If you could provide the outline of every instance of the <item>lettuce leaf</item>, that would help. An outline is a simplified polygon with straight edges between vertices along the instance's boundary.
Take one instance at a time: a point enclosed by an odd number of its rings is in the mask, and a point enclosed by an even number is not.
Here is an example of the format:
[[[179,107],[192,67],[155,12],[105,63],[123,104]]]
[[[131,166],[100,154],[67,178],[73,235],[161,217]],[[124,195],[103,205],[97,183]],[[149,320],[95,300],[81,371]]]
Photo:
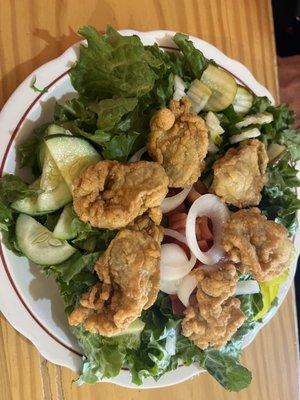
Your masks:
[[[35,129],[31,136],[27,140],[22,143],[17,145],[16,149],[17,153],[17,158],[19,163],[19,167],[22,168],[26,167],[30,169],[32,174],[35,178],[39,176],[41,172],[41,166],[39,162],[39,156],[42,139],[44,136],[49,125],[49,123],[46,123]]]
[[[146,324],[141,336],[141,345],[137,348],[123,348],[120,344],[116,349],[114,338],[109,339],[105,342],[100,342],[101,338],[94,334],[92,339],[87,332],[79,338],[84,347],[86,358],[83,373],[79,379],[78,383],[95,382],[105,376],[110,376],[113,370],[113,376],[118,375],[118,370],[122,367],[121,360],[128,366],[131,372],[133,382],[138,385],[142,384],[143,380],[148,377],[153,377],[157,379],[166,372],[177,368],[182,361],[186,366],[194,362],[205,369],[227,389],[237,391],[247,386],[251,380],[251,373],[239,363],[238,359],[244,336],[257,323],[252,321],[250,327],[250,313],[252,318],[255,311],[250,305],[254,303],[250,294],[242,304],[247,304],[248,310],[252,309],[248,314],[249,323],[244,324],[232,339],[229,344],[220,350],[208,349],[203,351],[196,346],[187,338],[180,334],[180,317],[172,314],[169,297],[160,292],[156,304],[149,310],[143,312],[142,319]],[[113,365],[106,375],[104,370],[111,361],[102,354],[109,354],[109,350],[114,352]],[[100,355],[95,355],[95,349],[85,346],[91,340],[97,340],[97,350],[101,351]]]
[[[64,304],[66,313],[70,314],[76,305],[77,305],[82,294],[88,291],[91,286],[96,283],[98,279],[94,271],[94,265],[100,253],[98,252],[83,255],[78,251],[67,260],[65,262],[49,267],[44,267],[45,272],[54,276],[58,285]]]
[[[104,35],[100,35],[95,28],[89,26],[85,26],[78,31],[87,41],[88,46],[84,45],[80,45],[80,56],[78,61],[72,69],[70,73],[72,83],[75,89],[84,97],[94,100],[98,100],[108,98],[115,96],[120,97],[140,97],[149,92],[153,88],[156,76],[153,68],[159,68],[160,62],[153,54],[146,50],[141,41],[137,36],[122,36],[110,26],[107,27]]]
[[[193,42],[189,40],[189,36],[181,33],[177,33],[173,39],[175,43],[178,47],[182,53],[188,65],[190,70],[190,74],[195,78],[199,78],[200,79],[203,72],[207,67],[210,61],[207,59],[205,57],[201,51],[195,48]]]
[[[19,177],[15,175],[11,174],[5,174],[0,180],[0,202],[5,205],[8,205],[17,200],[23,199],[29,197],[36,196],[42,192],[40,189],[36,188],[30,187]]]
[[[94,104],[90,107],[98,116],[97,127],[101,130],[109,131],[113,129],[120,121],[123,116],[134,110],[135,107],[137,106],[138,100],[137,98],[116,98],[112,99],[107,99],[101,100],[98,104]]]
[[[263,190],[262,200],[259,206],[263,213],[270,219],[283,224],[289,231],[292,235],[296,230],[298,225],[297,214],[298,209],[300,209],[300,202],[294,189],[295,187],[299,186],[300,182],[297,176],[297,169],[291,165],[288,157],[286,157],[273,166],[269,166],[267,171],[268,175],[268,180],[266,185]]]
[[[277,277],[276,277],[269,281],[265,282],[260,282],[259,284],[261,292],[262,298],[263,306],[261,309],[254,317],[255,320],[259,320],[259,319],[263,318],[272,307],[278,295],[280,288],[281,284],[285,281],[286,281],[289,275],[289,271],[287,270],[283,272]]]

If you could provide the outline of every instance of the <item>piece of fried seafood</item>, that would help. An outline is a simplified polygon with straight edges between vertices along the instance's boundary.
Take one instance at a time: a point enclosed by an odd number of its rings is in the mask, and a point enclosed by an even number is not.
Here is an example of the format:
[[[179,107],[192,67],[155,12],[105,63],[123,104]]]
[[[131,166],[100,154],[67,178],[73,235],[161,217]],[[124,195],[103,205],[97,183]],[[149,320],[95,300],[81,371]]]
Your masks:
[[[147,309],[155,302],[159,290],[160,264],[160,246],[163,236],[163,229],[155,224],[146,214],[140,217],[132,224],[120,230],[107,249],[95,264],[95,270],[99,278],[99,282],[83,295],[80,301],[80,306],[75,309],[69,317],[69,324],[74,325],[83,324],[86,330],[106,336],[111,336],[127,329],[131,323],[139,317],[143,309]]]
[[[266,173],[268,158],[264,144],[258,140],[255,139],[241,142],[238,147],[229,149],[224,156],[217,160],[213,165],[214,176],[210,191],[220,197],[224,202],[240,208],[248,206],[258,205],[261,199],[261,191],[267,180]]]
[[[172,99],[169,108],[164,108],[156,112],[150,123],[150,132],[147,145],[148,152],[152,158],[163,166],[169,178],[169,187],[184,188],[191,186],[199,177],[205,165],[204,160],[208,150],[208,135],[206,126],[203,119],[191,111],[191,101],[186,97],[178,101]]]
[[[294,247],[292,242],[288,237],[288,233],[286,229],[283,225],[267,219],[258,208],[252,208],[250,209],[243,209],[231,214],[230,218],[224,227],[222,235],[222,243],[225,250],[228,254],[230,260],[235,263],[242,272],[250,272],[254,279],[258,281],[267,281],[278,276],[291,265],[294,257]]]
[[[197,280],[197,287],[196,296],[184,312],[184,317],[182,321],[182,334],[194,342],[199,348],[204,349],[208,347],[219,348],[225,345],[236,331],[243,324],[245,317],[240,308],[240,300],[231,296],[235,294],[238,278],[237,272],[234,265],[230,263],[225,263],[215,266],[211,266],[207,269],[200,267],[196,269],[194,273]]]
[[[75,212],[82,221],[90,223],[93,227],[111,229],[119,229],[124,227],[130,223],[137,217],[148,211],[150,216],[155,222],[159,217],[159,207],[167,194],[168,178],[164,170],[158,163],[154,162],[140,161],[132,163],[122,163],[106,160],[89,167],[75,180],[73,187],[73,203]]]

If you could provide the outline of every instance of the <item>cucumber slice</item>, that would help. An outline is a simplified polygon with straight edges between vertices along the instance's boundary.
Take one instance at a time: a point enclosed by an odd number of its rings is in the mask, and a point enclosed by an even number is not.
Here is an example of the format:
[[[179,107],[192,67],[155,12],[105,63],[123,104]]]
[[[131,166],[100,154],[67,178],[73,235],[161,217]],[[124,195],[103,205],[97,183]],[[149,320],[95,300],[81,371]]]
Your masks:
[[[255,138],[260,136],[261,134],[261,132],[257,129],[259,128],[252,128],[248,129],[239,134],[231,136],[228,141],[232,144],[238,143],[245,140]]]
[[[47,147],[46,149],[43,170],[40,183],[40,188],[45,191],[40,194],[37,201],[39,211],[56,210],[62,207],[71,201],[72,201],[72,196],[71,192],[68,187],[54,161]]]
[[[53,232],[53,236],[56,238],[63,240],[69,240],[75,237],[74,233],[72,232],[71,225],[73,218],[72,204],[67,204],[64,208],[56,225]]]
[[[23,213],[31,215],[40,215],[46,213],[51,212],[50,210],[46,212],[41,212],[38,207],[38,197],[29,197],[19,200],[16,201],[11,204],[11,208],[21,213]],[[38,179],[30,186],[33,187],[40,187],[40,179]]]
[[[69,131],[68,131],[64,128],[60,126],[55,124],[52,124],[48,126],[45,136],[47,136],[57,134],[68,134]],[[39,164],[41,169],[43,169],[45,155],[46,147],[45,143],[42,143],[40,147],[39,154]]]
[[[247,114],[252,106],[253,100],[253,96],[245,87],[238,85],[236,95],[232,104],[235,112],[239,114]]]
[[[63,262],[76,252],[75,248],[69,245],[66,241],[62,241],[54,238],[52,232],[51,232],[33,218],[25,214],[20,214],[17,219],[16,224],[16,236],[19,248],[26,257],[37,264],[44,265],[54,265]]]
[[[212,92],[210,88],[199,80],[195,79],[191,84],[189,89],[187,92],[187,96],[189,97],[192,102],[193,110],[195,113],[199,113],[204,107],[207,103],[209,99],[212,94]]]
[[[180,76],[176,75],[174,77],[174,88],[173,99],[175,100],[179,100],[185,96],[185,83],[181,78]]]
[[[278,143],[273,143],[271,144],[270,144],[267,150],[268,157],[269,159],[269,163],[272,165],[276,164],[287,152],[287,148],[285,146],[277,144]]]
[[[11,207],[20,212],[31,215],[38,215],[50,213],[61,208],[68,203],[72,201],[72,195],[68,186],[59,171],[49,151],[46,147],[43,171],[40,179],[33,184],[36,186],[38,185],[43,191],[38,197],[22,199],[12,203]]]
[[[80,173],[84,169],[89,166],[98,162],[101,158],[97,151],[84,139],[78,137],[63,135],[53,135],[45,138],[46,144],[60,172],[67,184],[70,190],[72,190],[72,184],[74,180]]]
[[[272,114],[268,112],[261,112],[263,113],[259,113],[251,115],[246,116],[243,120],[235,124],[235,125],[237,128],[241,128],[246,127],[250,125],[257,124],[259,125],[271,123],[273,120],[274,119]]]
[[[237,90],[237,84],[233,76],[221,69],[211,64],[203,72],[201,79],[202,84],[203,83],[211,89],[212,93],[205,106],[204,109],[208,111],[212,111],[216,112],[221,111],[227,108],[233,101],[235,97]]]

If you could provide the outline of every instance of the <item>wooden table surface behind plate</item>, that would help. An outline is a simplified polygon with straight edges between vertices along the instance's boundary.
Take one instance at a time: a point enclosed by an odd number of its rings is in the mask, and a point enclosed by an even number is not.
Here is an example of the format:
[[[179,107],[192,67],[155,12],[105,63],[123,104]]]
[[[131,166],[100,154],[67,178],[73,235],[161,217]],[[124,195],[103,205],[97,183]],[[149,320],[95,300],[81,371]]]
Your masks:
[[[140,30],[166,29],[186,32],[199,37],[217,46],[228,55],[244,63],[253,73],[257,79],[269,89],[274,96],[278,98],[278,93],[272,15],[270,2],[266,0],[185,0],[65,0],[1,0],[0,9],[0,69],[1,73],[0,96],[0,108],[15,88],[37,67],[61,54],[65,49],[78,40],[75,31],[83,24],[92,24],[102,31],[107,23],[117,28],[131,28]],[[74,376],[69,370],[52,365],[40,356],[30,342],[19,334],[1,316],[0,343],[0,400],[87,400],[104,399],[115,400],[136,399],[179,400],[183,399],[196,400],[229,399],[250,400],[296,400],[298,395],[298,375],[297,338],[293,292],[291,290],[280,310],[268,326],[263,329],[254,342],[245,350],[242,358],[244,363],[253,372],[253,381],[249,388],[238,394],[225,392],[207,373],[179,385],[163,389],[145,391],[124,389],[108,384],[79,387],[70,384]]]

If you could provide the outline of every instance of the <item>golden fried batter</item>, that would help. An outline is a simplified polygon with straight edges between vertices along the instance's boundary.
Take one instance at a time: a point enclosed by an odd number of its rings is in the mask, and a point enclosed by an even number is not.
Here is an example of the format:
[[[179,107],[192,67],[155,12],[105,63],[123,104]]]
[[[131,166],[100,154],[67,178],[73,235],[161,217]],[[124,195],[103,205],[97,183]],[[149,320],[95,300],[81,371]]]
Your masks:
[[[201,268],[196,269],[195,274],[198,282],[197,289],[197,294],[196,296],[199,304],[201,303],[203,309],[203,305],[205,305],[209,308],[215,307],[220,305],[227,299],[235,293],[238,277],[235,266],[231,263],[227,263],[223,265],[214,269],[210,266],[208,270]]]
[[[231,337],[243,323],[245,319],[244,313],[240,310],[240,301],[236,298],[228,298],[235,293],[238,278],[236,270],[233,264],[227,263],[220,266],[208,268],[210,269],[199,268],[195,271],[195,275],[198,282],[196,297],[194,304],[189,305],[184,312],[185,316],[182,322],[182,333],[195,343],[199,348],[204,349],[210,346],[218,348],[224,346]]]
[[[138,216],[150,209],[149,215],[155,219],[159,219],[159,211],[157,208],[167,194],[168,179],[163,168],[157,163],[153,162],[141,161],[127,164],[114,161],[101,161],[94,165],[89,167],[74,181],[73,191],[74,209],[80,219],[85,222],[90,222],[92,226],[100,228],[114,229],[118,229],[127,225],[131,222]]]
[[[267,281],[279,275],[290,266],[294,256],[294,248],[292,242],[289,240],[286,228],[282,225],[269,220],[261,214],[260,210],[256,208],[241,210],[231,215],[230,219],[224,227],[222,241],[225,251],[228,252],[231,261],[239,264],[241,270],[251,272],[252,276],[259,281]]]
[[[202,349],[209,347],[219,348],[225,345],[229,341],[232,336],[243,323],[245,319],[244,313],[240,310],[240,300],[236,298],[230,298],[223,303],[222,306],[218,307],[218,313],[216,313],[214,308],[211,311],[207,310],[210,315],[209,322],[203,315],[203,311],[200,304],[188,307],[185,312],[185,316],[182,322],[182,333],[191,340],[199,347]]]
[[[159,288],[160,243],[163,236],[162,228],[157,226],[147,217],[140,217],[139,221],[130,227],[121,230],[112,241],[106,251],[94,265],[100,282],[92,287],[89,292],[83,295],[80,302],[81,306],[74,310],[68,319],[71,325],[83,324],[88,331],[106,336],[112,335],[126,330],[131,323],[141,315],[142,310],[151,306],[156,299]]]
[[[152,158],[163,166],[170,180],[170,187],[184,188],[189,186],[196,182],[200,175],[205,165],[204,160],[208,150],[208,133],[204,122],[202,118],[191,112],[191,103],[188,98],[184,98],[179,101],[171,100],[170,107],[159,110],[153,117],[150,123],[150,132],[147,146],[148,151]]]
[[[223,157],[217,160],[213,165],[214,177],[210,191],[216,194],[225,202],[236,206],[240,208],[251,205],[258,205],[261,199],[261,191],[266,181],[266,170],[268,158],[264,144],[257,139],[242,142],[237,148],[230,148]]]

